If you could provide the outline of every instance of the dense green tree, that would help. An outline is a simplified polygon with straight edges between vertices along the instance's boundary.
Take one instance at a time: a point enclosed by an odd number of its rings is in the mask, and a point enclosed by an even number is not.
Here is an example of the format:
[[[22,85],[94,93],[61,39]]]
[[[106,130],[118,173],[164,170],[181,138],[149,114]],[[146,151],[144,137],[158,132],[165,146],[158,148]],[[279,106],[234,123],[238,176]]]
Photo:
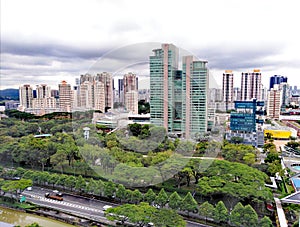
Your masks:
[[[198,212],[198,204],[196,200],[195,200],[190,192],[189,191],[183,199],[181,205],[181,210],[186,211],[189,216],[190,211],[191,212]]]
[[[177,147],[176,146],[175,152],[180,154],[184,156],[192,156],[193,152],[194,154],[195,147],[195,143],[194,143],[190,141],[181,141]]]
[[[129,126],[130,132],[131,130],[132,135],[137,137],[138,136],[141,134],[142,127],[141,124],[135,123],[134,124],[130,124]]]
[[[17,194],[26,189],[27,187],[32,186],[32,180],[28,179],[19,179],[21,180],[8,181],[4,181],[6,182],[2,183],[1,190],[6,193],[8,192],[12,194],[15,194],[15,198],[18,198]]]
[[[105,182],[104,185],[104,196],[109,197],[113,197],[115,193],[116,189],[116,185],[111,181],[107,181],[109,182]]]
[[[172,210],[168,209],[157,209],[151,206],[147,203],[142,202],[138,205],[130,204],[126,204],[114,208],[110,208],[105,211],[106,217],[110,220],[119,220],[122,224],[126,221],[133,223],[137,226],[147,226],[148,223],[153,222],[154,226],[161,227],[173,226],[180,227],[186,226],[186,224],[182,217]]]
[[[59,175],[55,173],[54,173],[50,175],[48,179],[48,183],[51,184],[52,184],[53,189],[55,184],[59,179]]]
[[[67,185],[66,184],[66,179],[69,177],[67,175],[63,174],[59,174],[59,178],[56,183],[57,184],[63,187],[64,190]]]
[[[94,193],[100,196],[103,196],[104,192],[105,185],[103,181],[99,180],[97,181],[96,182],[96,189],[95,187]]]
[[[272,221],[271,221],[269,217],[265,216],[261,219],[260,220],[258,224],[258,227],[273,227]]]
[[[213,217],[214,220],[219,223],[222,222],[227,222],[228,218],[228,210],[223,202],[224,201],[220,201],[216,204],[214,212]]]
[[[236,204],[230,214],[229,220],[230,218],[230,223],[234,226],[242,226],[242,218],[244,210],[244,207],[240,202]]]
[[[150,188],[144,195],[144,201],[150,204],[151,205],[155,200],[156,196],[155,192],[152,192],[154,191]]]
[[[178,215],[176,211],[164,208],[155,211],[153,215],[152,213],[151,220],[151,222],[155,225],[153,226],[162,227],[185,227],[186,225],[186,223],[183,218],[179,215]]]
[[[143,194],[137,189],[135,189],[132,194],[132,198],[131,201],[136,204],[137,204],[142,201],[143,198]]]
[[[258,170],[241,163],[234,163],[222,160],[216,160],[210,164],[206,170],[202,173],[204,176],[200,178],[197,186],[199,192],[205,196],[223,195],[228,197],[228,198],[232,197],[241,200],[266,200],[268,201],[272,199],[272,195],[270,190],[265,187],[265,183],[268,178],[266,174]]]
[[[160,205],[158,206],[163,207],[167,204],[168,200],[168,196],[163,188],[162,188],[157,196],[156,196],[155,200],[155,204]]]
[[[269,152],[267,155],[267,156],[264,161],[266,163],[271,163],[277,160],[281,161],[280,160],[279,155],[277,152]]]
[[[276,147],[274,143],[270,142],[271,143],[265,143],[263,146],[264,153],[265,152],[276,152]]]
[[[255,163],[256,159],[256,155],[252,153],[248,153],[244,155],[243,160],[245,164],[252,165]]]
[[[51,141],[57,144],[57,153],[60,154],[60,161],[68,160],[69,166],[72,164],[74,160],[79,159],[78,148],[72,135],[65,133],[56,133],[55,136],[51,137]]]
[[[86,186],[86,180],[80,175],[79,175],[76,180],[75,188],[77,191],[78,189],[80,193],[85,190]]]
[[[117,186],[116,195],[116,199],[117,197],[120,201],[121,202],[126,199],[126,187],[125,189],[124,185],[120,184]]]
[[[282,168],[281,164],[279,160],[275,160],[274,162],[268,164],[268,169],[267,169],[270,175],[275,176],[275,175],[277,172],[281,172]]]
[[[68,176],[65,181],[65,183],[66,187],[67,187],[72,191],[76,184],[76,178],[73,176]]]
[[[249,204],[244,207],[241,203],[237,203],[232,211],[230,215],[230,223],[235,226],[242,226],[246,227],[251,226],[257,226],[258,222],[258,217],[256,212],[255,211]],[[262,223],[263,224],[268,223],[268,220],[265,218]]]
[[[245,163],[245,162],[244,158],[246,154],[254,154],[256,157],[256,148],[254,148],[250,145],[238,144],[232,144],[228,143],[228,144],[225,143],[222,148],[222,155],[226,161],[227,160],[233,162],[238,162]],[[246,159],[247,161],[247,156]],[[248,158],[249,160],[249,157]]]
[[[254,209],[249,204],[244,207],[244,210],[242,218],[243,222],[243,226],[256,226],[258,222],[258,216]]]
[[[207,218],[212,218],[214,213],[214,209],[215,210],[213,205],[206,201],[207,202],[202,203],[199,207],[199,213],[200,215],[205,217],[205,221],[207,222]]]
[[[178,194],[176,191],[174,192],[170,195],[168,204],[170,208],[177,210],[178,209],[182,206],[182,199]]]

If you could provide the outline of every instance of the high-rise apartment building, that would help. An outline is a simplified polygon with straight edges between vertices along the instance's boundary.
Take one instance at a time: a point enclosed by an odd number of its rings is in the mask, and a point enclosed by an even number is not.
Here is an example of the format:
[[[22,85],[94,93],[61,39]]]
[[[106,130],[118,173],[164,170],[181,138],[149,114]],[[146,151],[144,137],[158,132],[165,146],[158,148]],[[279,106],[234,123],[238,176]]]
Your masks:
[[[226,70],[224,74],[223,72],[223,76],[222,91],[223,101],[225,104],[225,110],[227,111],[229,108],[229,104],[232,104],[234,100],[232,99],[234,99],[233,94],[234,96],[233,85],[233,74],[231,70]]]
[[[207,61],[195,61],[192,56],[184,56],[182,70],[178,70],[178,63],[179,51],[177,47],[171,44],[162,44],[162,48],[153,50],[155,56],[150,56],[150,120],[152,124],[165,127],[167,131],[189,138],[193,137],[196,133],[206,132],[207,128],[207,106],[208,70],[206,65]]]
[[[36,98],[33,99],[33,109],[37,110],[41,109],[40,113],[44,113],[43,112],[47,113],[48,111],[45,110],[53,109],[52,110],[56,108],[56,101],[55,97],[52,97],[51,94],[51,87],[45,84],[41,84],[36,86]]]
[[[118,102],[120,103],[124,103],[124,86],[123,79],[118,79]]]
[[[251,73],[242,73],[241,84],[241,100],[244,101],[248,101],[253,99],[254,98],[258,100],[260,100],[261,96],[261,91],[262,87],[261,80],[261,74],[260,70],[256,69],[253,69],[255,70]]]
[[[87,80],[85,81],[83,81],[79,88],[79,106],[85,109],[85,110],[89,110],[93,109],[94,105],[94,100],[93,83],[95,82],[91,82]]]
[[[37,85],[36,88],[36,94],[38,99],[42,99],[47,97],[51,97],[51,90],[50,86],[48,86],[45,84],[40,84],[42,85]]]
[[[137,83],[137,79],[136,75],[132,73],[127,73],[129,74],[125,74],[123,78],[124,90],[124,95],[125,99],[124,102],[126,110],[134,114],[138,114],[138,96]]]
[[[235,101],[239,101],[241,96],[241,91],[239,87],[234,87],[233,90],[233,100]]]
[[[77,98],[77,102],[74,102],[74,107],[77,105],[76,109],[81,110],[99,110],[104,113],[109,109],[113,108],[113,82],[111,74],[107,73],[106,71],[95,76],[89,74],[81,75],[80,80],[80,84],[76,88],[74,92],[73,96]]]
[[[113,107],[113,81],[112,76],[110,73],[104,72],[103,73],[97,74],[95,77],[95,81],[99,81],[103,83],[104,85],[104,96],[105,96],[104,100],[105,106],[105,111],[106,113],[108,109],[112,109]]]
[[[59,84],[59,105],[60,111],[65,112],[71,112],[71,85],[69,84],[64,80]]]
[[[275,84],[273,88],[268,91],[267,110],[267,116],[274,119],[279,119],[280,111],[281,111],[282,99],[282,88],[281,90],[278,84]]]
[[[103,113],[105,112],[105,94],[104,83],[103,83],[100,81],[95,81],[93,86],[94,98],[94,109],[99,110]]]
[[[33,94],[33,90],[31,86],[27,84],[24,85],[19,87],[19,95],[20,105],[21,107],[26,109],[27,108],[32,108]]]

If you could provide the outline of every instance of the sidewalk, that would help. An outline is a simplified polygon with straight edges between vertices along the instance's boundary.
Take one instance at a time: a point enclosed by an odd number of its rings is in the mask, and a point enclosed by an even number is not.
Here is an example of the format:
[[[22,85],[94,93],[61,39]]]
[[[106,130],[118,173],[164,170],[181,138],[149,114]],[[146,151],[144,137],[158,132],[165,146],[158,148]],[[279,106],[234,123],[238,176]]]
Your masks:
[[[276,205],[277,213],[280,225],[280,227],[288,227],[286,218],[284,212],[282,208],[281,202],[278,198],[274,198]]]

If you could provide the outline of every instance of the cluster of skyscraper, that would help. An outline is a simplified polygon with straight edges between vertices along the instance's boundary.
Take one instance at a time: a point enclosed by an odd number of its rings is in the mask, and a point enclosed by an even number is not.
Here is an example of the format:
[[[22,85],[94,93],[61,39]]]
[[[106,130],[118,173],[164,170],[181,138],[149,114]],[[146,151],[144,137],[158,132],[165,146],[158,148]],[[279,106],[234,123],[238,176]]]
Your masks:
[[[260,70],[256,69],[251,72],[241,73],[241,88],[234,88],[234,73],[230,70],[226,70],[223,74],[222,89],[208,89],[208,74],[207,61],[195,60],[194,56],[184,56],[179,60],[179,49],[172,44],[162,44],[160,48],[153,50],[153,54],[150,58],[150,122],[155,125],[165,127],[168,132],[186,138],[192,138],[207,131],[210,121],[215,118],[215,110],[229,111],[234,109],[230,117],[230,131],[227,135],[228,140],[234,136],[241,136],[251,144],[256,146],[262,144],[261,136],[263,137],[261,125],[263,121],[258,115],[263,115],[266,106],[268,117],[278,119],[280,114],[291,101],[291,90],[287,83],[287,78],[275,75],[270,78],[270,89],[263,88]],[[69,112],[74,111],[99,110],[104,113],[113,108],[123,108],[130,113],[137,114],[139,97],[138,88],[138,77],[132,73],[125,74],[122,79],[118,79],[118,89],[114,89],[114,81],[110,73],[105,72],[94,75],[86,74],[77,79],[76,86],[71,90],[71,85],[64,81],[60,82],[58,91],[52,90],[46,84],[38,85],[34,94],[32,87],[28,85],[20,86],[20,110],[40,114],[61,111]],[[149,94],[149,90],[144,90],[141,94],[147,101]]]
[[[263,122],[260,116],[264,115],[264,111],[266,108],[266,116],[272,119],[280,119],[280,114],[286,111],[286,107],[291,103],[291,95],[290,88],[287,83],[287,78],[282,76],[275,75],[270,78],[270,87],[268,90],[262,86],[261,79],[261,74],[259,70],[255,69],[252,73],[242,73],[241,78],[241,88],[233,88],[233,72],[227,69],[223,75],[222,100],[225,104],[225,110],[227,111],[232,109],[236,110],[230,114],[230,130],[226,135],[227,139],[231,139],[233,137],[242,137],[245,143],[248,143],[257,146],[263,145],[263,130],[262,126]]]
[[[40,115],[43,114],[62,111],[63,112],[79,111],[94,110],[98,110],[104,113],[113,108],[115,100],[114,99],[114,87],[112,74],[105,72],[95,75],[86,74],[81,76],[73,90],[70,84],[63,80],[58,86],[59,90],[51,90],[51,88],[45,84],[37,85],[35,92],[30,85],[26,85],[20,86],[19,91],[20,103],[19,110],[28,112]],[[137,79],[136,75],[132,73],[124,74],[122,81],[121,95],[123,98],[121,102],[127,111],[136,114],[138,113],[138,102]]]
[[[233,72],[227,69],[223,75],[222,100],[225,104],[225,111],[233,109],[233,101],[248,101],[253,99],[260,100],[264,100],[268,118],[279,119],[280,112],[284,111],[286,106],[289,104],[291,95],[289,86],[288,86],[286,77],[280,76],[275,75],[270,78],[270,86],[269,90],[263,87],[261,80],[261,74],[259,70],[255,69],[252,73],[242,73],[241,78],[241,88],[233,88]]]

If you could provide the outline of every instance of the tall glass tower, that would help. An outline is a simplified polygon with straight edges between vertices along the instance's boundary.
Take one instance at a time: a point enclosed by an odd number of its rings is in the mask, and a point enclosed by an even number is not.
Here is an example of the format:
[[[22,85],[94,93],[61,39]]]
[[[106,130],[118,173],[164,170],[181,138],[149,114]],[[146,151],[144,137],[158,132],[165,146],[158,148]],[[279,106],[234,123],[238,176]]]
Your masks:
[[[165,127],[168,132],[173,132],[173,118],[174,114],[173,105],[174,83],[173,83],[176,72],[178,69],[178,48],[172,44],[162,44],[162,48],[153,50],[155,56],[150,56],[150,120],[152,124]]]
[[[178,48],[171,44],[163,44],[161,49],[157,49],[153,50],[155,56],[150,56],[150,120],[152,124],[165,127],[167,131],[181,135],[186,138],[191,138],[197,133],[204,133],[207,129],[207,102],[208,76],[208,70],[206,66],[207,62],[205,61],[195,61],[193,56],[184,56],[183,61],[182,70],[178,70],[178,59],[179,55]]]

